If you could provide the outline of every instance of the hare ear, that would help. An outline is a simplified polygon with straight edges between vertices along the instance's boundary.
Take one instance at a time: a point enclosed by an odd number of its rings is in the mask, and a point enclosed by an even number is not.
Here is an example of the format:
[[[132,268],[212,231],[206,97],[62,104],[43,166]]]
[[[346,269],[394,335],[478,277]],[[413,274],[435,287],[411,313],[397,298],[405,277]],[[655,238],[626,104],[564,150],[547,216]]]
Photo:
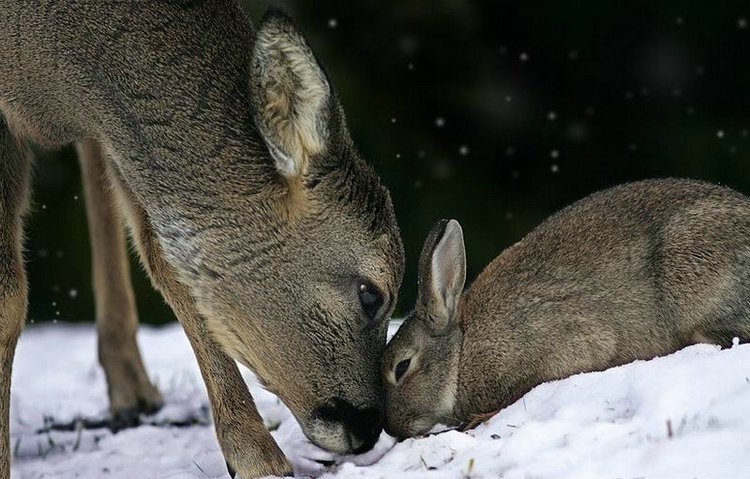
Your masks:
[[[311,157],[325,150],[328,133],[326,122],[326,114],[331,97],[331,89],[324,73],[302,35],[286,15],[276,10],[272,10],[267,13],[259,27],[253,49],[251,64],[252,79],[251,90],[256,112],[256,123],[279,172],[287,178],[300,177],[307,172]]]
[[[419,275],[419,292],[421,301],[427,306],[428,315],[424,319],[432,331],[437,333],[444,330],[455,321],[458,304],[464,287],[466,274],[466,264],[465,251],[462,228],[456,220],[441,220],[433,228],[425,243],[420,260]]]

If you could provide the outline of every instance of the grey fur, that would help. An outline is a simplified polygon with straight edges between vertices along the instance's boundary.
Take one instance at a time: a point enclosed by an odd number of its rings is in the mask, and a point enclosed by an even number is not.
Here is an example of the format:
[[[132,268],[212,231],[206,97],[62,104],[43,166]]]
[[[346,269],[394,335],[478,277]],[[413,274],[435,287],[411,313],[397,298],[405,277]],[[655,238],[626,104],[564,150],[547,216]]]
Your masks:
[[[699,341],[729,346],[734,336],[745,342],[750,339],[750,198],[730,189],[692,180],[666,179],[625,184],[593,194],[553,215],[519,242],[502,252],[461,296],[457,309],[451,311],[447,327],[436,329],[429,315],[437,300],[422,287],[434,271],[428,268],[445,222],[438,223],[425,244],[420,269],[420,293],[415,311],[406,321],[387,348],[382,365],[386,391],[387,430],[400,438],[424,433],[436,423],[456,424],[487,416],[511,403],[537,384],[581,372],[599,370],[636,360],[667,354]],[[399,361],[410,360],[409,368],[397,382],[394,373]]]

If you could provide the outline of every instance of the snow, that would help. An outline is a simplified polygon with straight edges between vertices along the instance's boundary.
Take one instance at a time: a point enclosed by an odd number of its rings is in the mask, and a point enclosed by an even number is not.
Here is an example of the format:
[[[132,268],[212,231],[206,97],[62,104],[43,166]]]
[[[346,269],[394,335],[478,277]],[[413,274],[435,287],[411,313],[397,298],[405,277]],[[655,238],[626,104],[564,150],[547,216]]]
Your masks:
[[[243,371],[267,425],[300,474],[319,475],[324,478],[507,478],[732,478],[749,477],[747,459],[750,455],[750,344],[723,350],[707,345],[695,345],[671,355],[541,385],[483,425],[469,432],[449,431],[395,444],[384,433],[374,451],[359,457],[334,457],[307,442],[287,409],[275,397],[258,386],[249,372]],[[143,426],[113,434],[105,429],[87,429],[76,432],[35,432],[51,422],[66,423],[78,417],[103,418],[108,407],[103,373],[96,363],[94,327],[59,324],[28,327],[20,341],[14,369],[11,411],[14,478],[227,478],[226,468],[208,419],[206,394],[186,338],[177,324],[162,329],[142,328],[139,338],[147,367],[165,395],[167,406]],[[192,420],[198,424],[187,427],[171,427],[164,424]],[[314,460],[335,460],[336,465],[326,468]]]

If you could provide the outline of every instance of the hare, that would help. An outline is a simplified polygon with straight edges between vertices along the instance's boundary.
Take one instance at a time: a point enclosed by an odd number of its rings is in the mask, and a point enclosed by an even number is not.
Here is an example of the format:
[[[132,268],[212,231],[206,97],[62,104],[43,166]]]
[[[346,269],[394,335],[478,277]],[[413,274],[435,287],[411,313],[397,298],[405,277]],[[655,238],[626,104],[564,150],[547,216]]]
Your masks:
[[[558,212],[493,260],[465,292],[464,287],[466,266],[462,229],[456,220],[437,222],[427,238],[419,261],[418,302],[386,349],[382,362],[383,381],[386,389],[386,431],[399,438],[423,434],[438,423],[453,425],[496,412],[542,382],[670,353],[698,341],[730,346],[735,336],[744,341],[750,338],[750,198],[730,189],[698,181],[663,178],[626,184],[598,192]]]

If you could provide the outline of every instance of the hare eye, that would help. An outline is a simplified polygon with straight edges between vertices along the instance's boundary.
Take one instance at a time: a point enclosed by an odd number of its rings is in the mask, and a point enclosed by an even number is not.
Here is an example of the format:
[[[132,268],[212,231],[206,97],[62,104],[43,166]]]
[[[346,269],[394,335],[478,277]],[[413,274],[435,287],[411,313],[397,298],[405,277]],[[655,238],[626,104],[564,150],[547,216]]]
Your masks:
[[[407,358],[399,362],[396,366],[394,371],[395,377],[396,382],[398,382],[408,370],[411,362],[411,358]]]

